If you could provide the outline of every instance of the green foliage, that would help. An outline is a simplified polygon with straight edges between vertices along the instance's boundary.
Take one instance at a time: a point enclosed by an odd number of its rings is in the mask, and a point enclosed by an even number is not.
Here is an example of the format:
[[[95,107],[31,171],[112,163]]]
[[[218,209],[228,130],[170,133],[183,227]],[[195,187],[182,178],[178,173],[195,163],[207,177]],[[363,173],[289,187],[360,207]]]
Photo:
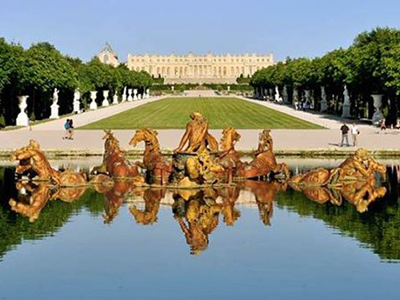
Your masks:
[[[364,32],[358,35],[351,46],[347,49],[340,48],[332,51],[321,57],[312,59],[304,58],[293,59],[288,58],[283,62],[258,71],[252,77],[250,83],[254,88],[271,88],[277,86],[281,88],[285,85],[291,90],[296,87],[300,92],[307,90],[314,90],[314,95],[318,98],[320,86],[324,86],[328,95],[328,99],[337,98],[331,108],[336,113],[340,113],[343,89],[344,84],[348,86],[352,100],[352,109],[353,115],[362,117],[364,110],[369,110],[368,116],[363,117],[371,117],[374,111],[370,94],[375,93],[383,93],[392,98],[390,110],[392,115],[392,120],[395,120],[400,106],[396,95],[400,95],[400,30],[389,28],[377,28],[368,32]],[[315,109],[319,109],[317,100]]]
[[[126,66],[122,65],[116,68],[103,64],[96,58],[87,63],[83,63],[80,59],[62,55],[55,47],[48,43],[40,43],[32,45],[29,49],[25,50],[20,45],[9,44],[2,38],[0,38],[0,117],[4,119],[5,125],[14,125],[18,112],[18,95],[28,95],[28,114],[39,120],[46,118],[50,115],[50,105],[53,91],[56,87],[60,92],[59,100],[60,114],[66,114],[72,112],[72,101],[74,90],[78,87],[82,94],[82,102],[86,104],[90,91],[110,90],[113,94],[116,91],[120,93],[123,87],[143,89],[150,87],[153,83],[151,76],[145,72],[130,71]]]

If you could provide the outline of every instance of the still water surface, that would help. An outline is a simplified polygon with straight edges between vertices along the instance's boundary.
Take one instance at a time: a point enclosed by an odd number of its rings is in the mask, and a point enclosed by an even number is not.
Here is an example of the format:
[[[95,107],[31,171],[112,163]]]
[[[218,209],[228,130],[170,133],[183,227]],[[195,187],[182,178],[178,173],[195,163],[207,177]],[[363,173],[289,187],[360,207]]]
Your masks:
[[[34,221],[10,210],[9,200],[26,197],[15,189],[13,168],[9,166],[0,167],[0,299],[232,299],[255,298],[288,299],[400,299],[400,224],[398,166],[387,160],[389,179],[381,184],[389,190],[384,198],[376,200],[368,206],[368,211],[360,214],[352,203],[344,200],[342,206],[312,201],[301,193],[270,184],[250,183],[238,188],[210,190],[189,194],[158,190],[131,190],[123,196],[111,191],[102,195],[88,188],[76,201],[49,200]],[[329,160],[294,160],[288,162],[295,174],[317,166],[336,167],[341,161]],[[76,168],[76,162],[51,162],[60,166]],[[78,162],[79,168],[84,170],[98,162]]]

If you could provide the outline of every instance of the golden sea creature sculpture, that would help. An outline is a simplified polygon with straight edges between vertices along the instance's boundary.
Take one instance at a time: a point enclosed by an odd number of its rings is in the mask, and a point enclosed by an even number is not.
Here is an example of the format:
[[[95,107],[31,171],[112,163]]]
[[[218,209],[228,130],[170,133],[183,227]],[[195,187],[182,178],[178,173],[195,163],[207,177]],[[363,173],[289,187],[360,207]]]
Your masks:
[[[67,171],[65,172],[60,172],[52,168],[44,152],[41,150],[38,142],[34,140],[30,140],[29,145],[13,151],[10,159],[13,161],[19,161],[16,169],[16,173],[21,174],[31,170],[37,175],[34,179],[41,181],[51,181],[54,185],[63,186],[82,186],[87,184],[87,178],[86,174]]]

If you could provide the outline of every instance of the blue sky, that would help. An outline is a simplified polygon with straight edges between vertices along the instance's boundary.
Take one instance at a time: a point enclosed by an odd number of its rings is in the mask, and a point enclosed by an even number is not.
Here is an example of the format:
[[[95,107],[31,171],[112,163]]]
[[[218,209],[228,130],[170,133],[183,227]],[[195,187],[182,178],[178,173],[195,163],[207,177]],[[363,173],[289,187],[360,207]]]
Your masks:
[[[36,42],[47,41],[55,45],[62,53],[88,60],[100,51],[107,40],[119,55],[121,61],[125,61],[128,53],[155,53],[166,54],[171,53],[184,54],[190,51],[200,54],[211,52],[219,54],[224,53],[273,53],[277,61],[289,56],[294,57],[311,57],[320,56],[327,52],[336,48],[349,46],[357,34],[363,31],[386,26],[400,28],[400,0],[330,0],[291,0],[272,1],[268,0],[228,0],[205,0],[199,1],[165,0],[130,1],[126,0],[0,0],[0,36],[27,47]]]

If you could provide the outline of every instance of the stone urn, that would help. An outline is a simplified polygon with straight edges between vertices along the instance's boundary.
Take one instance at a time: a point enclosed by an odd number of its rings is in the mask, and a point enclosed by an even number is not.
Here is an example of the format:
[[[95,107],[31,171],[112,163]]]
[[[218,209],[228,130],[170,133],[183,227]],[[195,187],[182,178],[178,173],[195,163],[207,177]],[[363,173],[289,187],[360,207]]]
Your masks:
[[[90,104],[90,109],[92,110],[96,110],[97,108],[96,98],[97,96],[97,91],[91,91],[90,93],[90,97],[92,101]]]
[[[128,96],[127,101],[129,102],[133,101],[132,94],[133,89],[132,91],[132,89],[128,89]]]
[[[375,109],[375,111],[372,118],[372,123],[375,124],[379,124],[379,123],[384,117],[384,116],[381,110],[382,105],[382,101],[383,95],[381,94],[372,94],[371,96],[373,99],[373,105]]]
[[[108,95],[109,97],[109,90],[103,90],[103,94],[104,100],[102,102],[102,106],[105,107],[109,106]]]
[[[16,121],[16,125],[19,126],[29,126],[29,119],[27,114],[25,111],[25,110],[27,107],[27,100],[29,96],[19,96],[19,106],[20,112],[17,117]]]

